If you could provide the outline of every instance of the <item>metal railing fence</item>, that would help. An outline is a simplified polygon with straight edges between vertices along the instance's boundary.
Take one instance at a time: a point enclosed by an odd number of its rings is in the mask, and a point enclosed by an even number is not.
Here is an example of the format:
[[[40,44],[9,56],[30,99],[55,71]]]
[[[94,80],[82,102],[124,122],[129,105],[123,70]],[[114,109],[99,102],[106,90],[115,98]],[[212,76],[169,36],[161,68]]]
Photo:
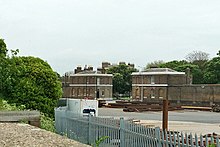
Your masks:
[[[60,108],[55,109],[55,125],[57,134],[66,135],[68,138],[76,140],[83,143],[95,146],[97,141],[101,138],[108,136],[100,143],[99,147],[207,147],[220,147],[219,142],[219,137],[214,135],[209,136],[207,135],[204,136],[200,135],[200,136],[189,134],[184,134],[179,132],[165,131],[161,131],[160,128],[149,128],[140,124],[136,124],[130,121],[125,120],[122,118],[118,119],[87,116],[82,117],[64,109]]]

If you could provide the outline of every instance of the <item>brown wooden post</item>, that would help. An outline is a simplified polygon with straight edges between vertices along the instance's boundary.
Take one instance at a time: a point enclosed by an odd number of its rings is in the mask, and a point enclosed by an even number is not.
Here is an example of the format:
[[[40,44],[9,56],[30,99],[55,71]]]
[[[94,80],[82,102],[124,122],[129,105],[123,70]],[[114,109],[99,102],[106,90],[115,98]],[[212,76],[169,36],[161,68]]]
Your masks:
[[[163,100],[163,116],[162,129],[164,130],[168,130],[168,99],[167,98]]]
[[[168,99],[169,95],[168,92],[169,88],[167,86],[166,91],[166,98],[163,99],[163,116],[162,129],[164,130],[168,130]]]

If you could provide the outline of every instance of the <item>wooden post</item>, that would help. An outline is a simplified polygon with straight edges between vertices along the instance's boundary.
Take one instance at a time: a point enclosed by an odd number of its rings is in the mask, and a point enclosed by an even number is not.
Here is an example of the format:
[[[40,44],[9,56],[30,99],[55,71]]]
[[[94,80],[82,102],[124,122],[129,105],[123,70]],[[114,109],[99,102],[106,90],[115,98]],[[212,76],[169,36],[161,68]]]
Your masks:
[[[168,99],[167,98],[163,100],[163,116],[162,129],[164,130],[168,130]]]

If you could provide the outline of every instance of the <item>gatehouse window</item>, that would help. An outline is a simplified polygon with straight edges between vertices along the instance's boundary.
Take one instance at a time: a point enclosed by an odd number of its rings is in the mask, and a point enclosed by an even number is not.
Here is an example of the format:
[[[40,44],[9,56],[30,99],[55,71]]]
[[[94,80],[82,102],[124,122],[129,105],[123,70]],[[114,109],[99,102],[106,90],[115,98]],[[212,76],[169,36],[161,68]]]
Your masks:
[[[151,97],[152,99],[155,98],[155,90],[153,89],[151,89]]]
[[[155,81],[154,76],[151,76],[150,81],[151,79],[151,84],[155,84]]]
[[[164,90],[163,89],[159,89],[159,99],[163,99],[164,95]]]

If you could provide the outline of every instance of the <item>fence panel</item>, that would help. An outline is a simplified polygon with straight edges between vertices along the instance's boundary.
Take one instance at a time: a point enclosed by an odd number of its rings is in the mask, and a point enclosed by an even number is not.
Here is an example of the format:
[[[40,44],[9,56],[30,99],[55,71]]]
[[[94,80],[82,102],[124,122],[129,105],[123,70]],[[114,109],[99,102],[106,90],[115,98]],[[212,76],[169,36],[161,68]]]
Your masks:
[[[205,135],[205,136],[202,135],[198,136],[197,134],[193,135],[191,133],[189,134],[185,133],[185,134],[178,132],[164,131],[160,131],[160,133],[159,137],[156,138],[159,140],[161,140],[159,146],[162,147],[177,147],[175,146],[182,147],[220,147],[219,137],[218,136],[208,135],[210,136]]]
[[[92,117],[90,115],[90,119],[91,121],[89,123],[91,127],[90,130],[92,135],[90,143],[92,143],[94,144],[97,140],[104,139],[100,144],[100,147],[105,146],[103,147],[112,146],[119,146],[120,141],[120,137],[119,132],[120,134],[119,128],[120,124],[119,120],[115,120],[110,118],[106,118]],[[106,138],[106,139],[103,138],[107,137]]]
[[[122,118],[120,120],[111,118],[105,118],[88,116],[84,117],[74,114],[73,112],[67,111],[63,108],[55,109],[55,125],[57,134],[66,135],[70,138],[81,142],[85,144],[95,145],[98,140],[100,141],[99,147],[178,147],[203,147],[213,145],[210,147],[220,147],[219,139],[218,136],[209,135],[204,136],[200,135],[200,136],[180,132],[162,131],[158,128],[148,128],[142,125],[134,123],[130,121],[127,121]]]

